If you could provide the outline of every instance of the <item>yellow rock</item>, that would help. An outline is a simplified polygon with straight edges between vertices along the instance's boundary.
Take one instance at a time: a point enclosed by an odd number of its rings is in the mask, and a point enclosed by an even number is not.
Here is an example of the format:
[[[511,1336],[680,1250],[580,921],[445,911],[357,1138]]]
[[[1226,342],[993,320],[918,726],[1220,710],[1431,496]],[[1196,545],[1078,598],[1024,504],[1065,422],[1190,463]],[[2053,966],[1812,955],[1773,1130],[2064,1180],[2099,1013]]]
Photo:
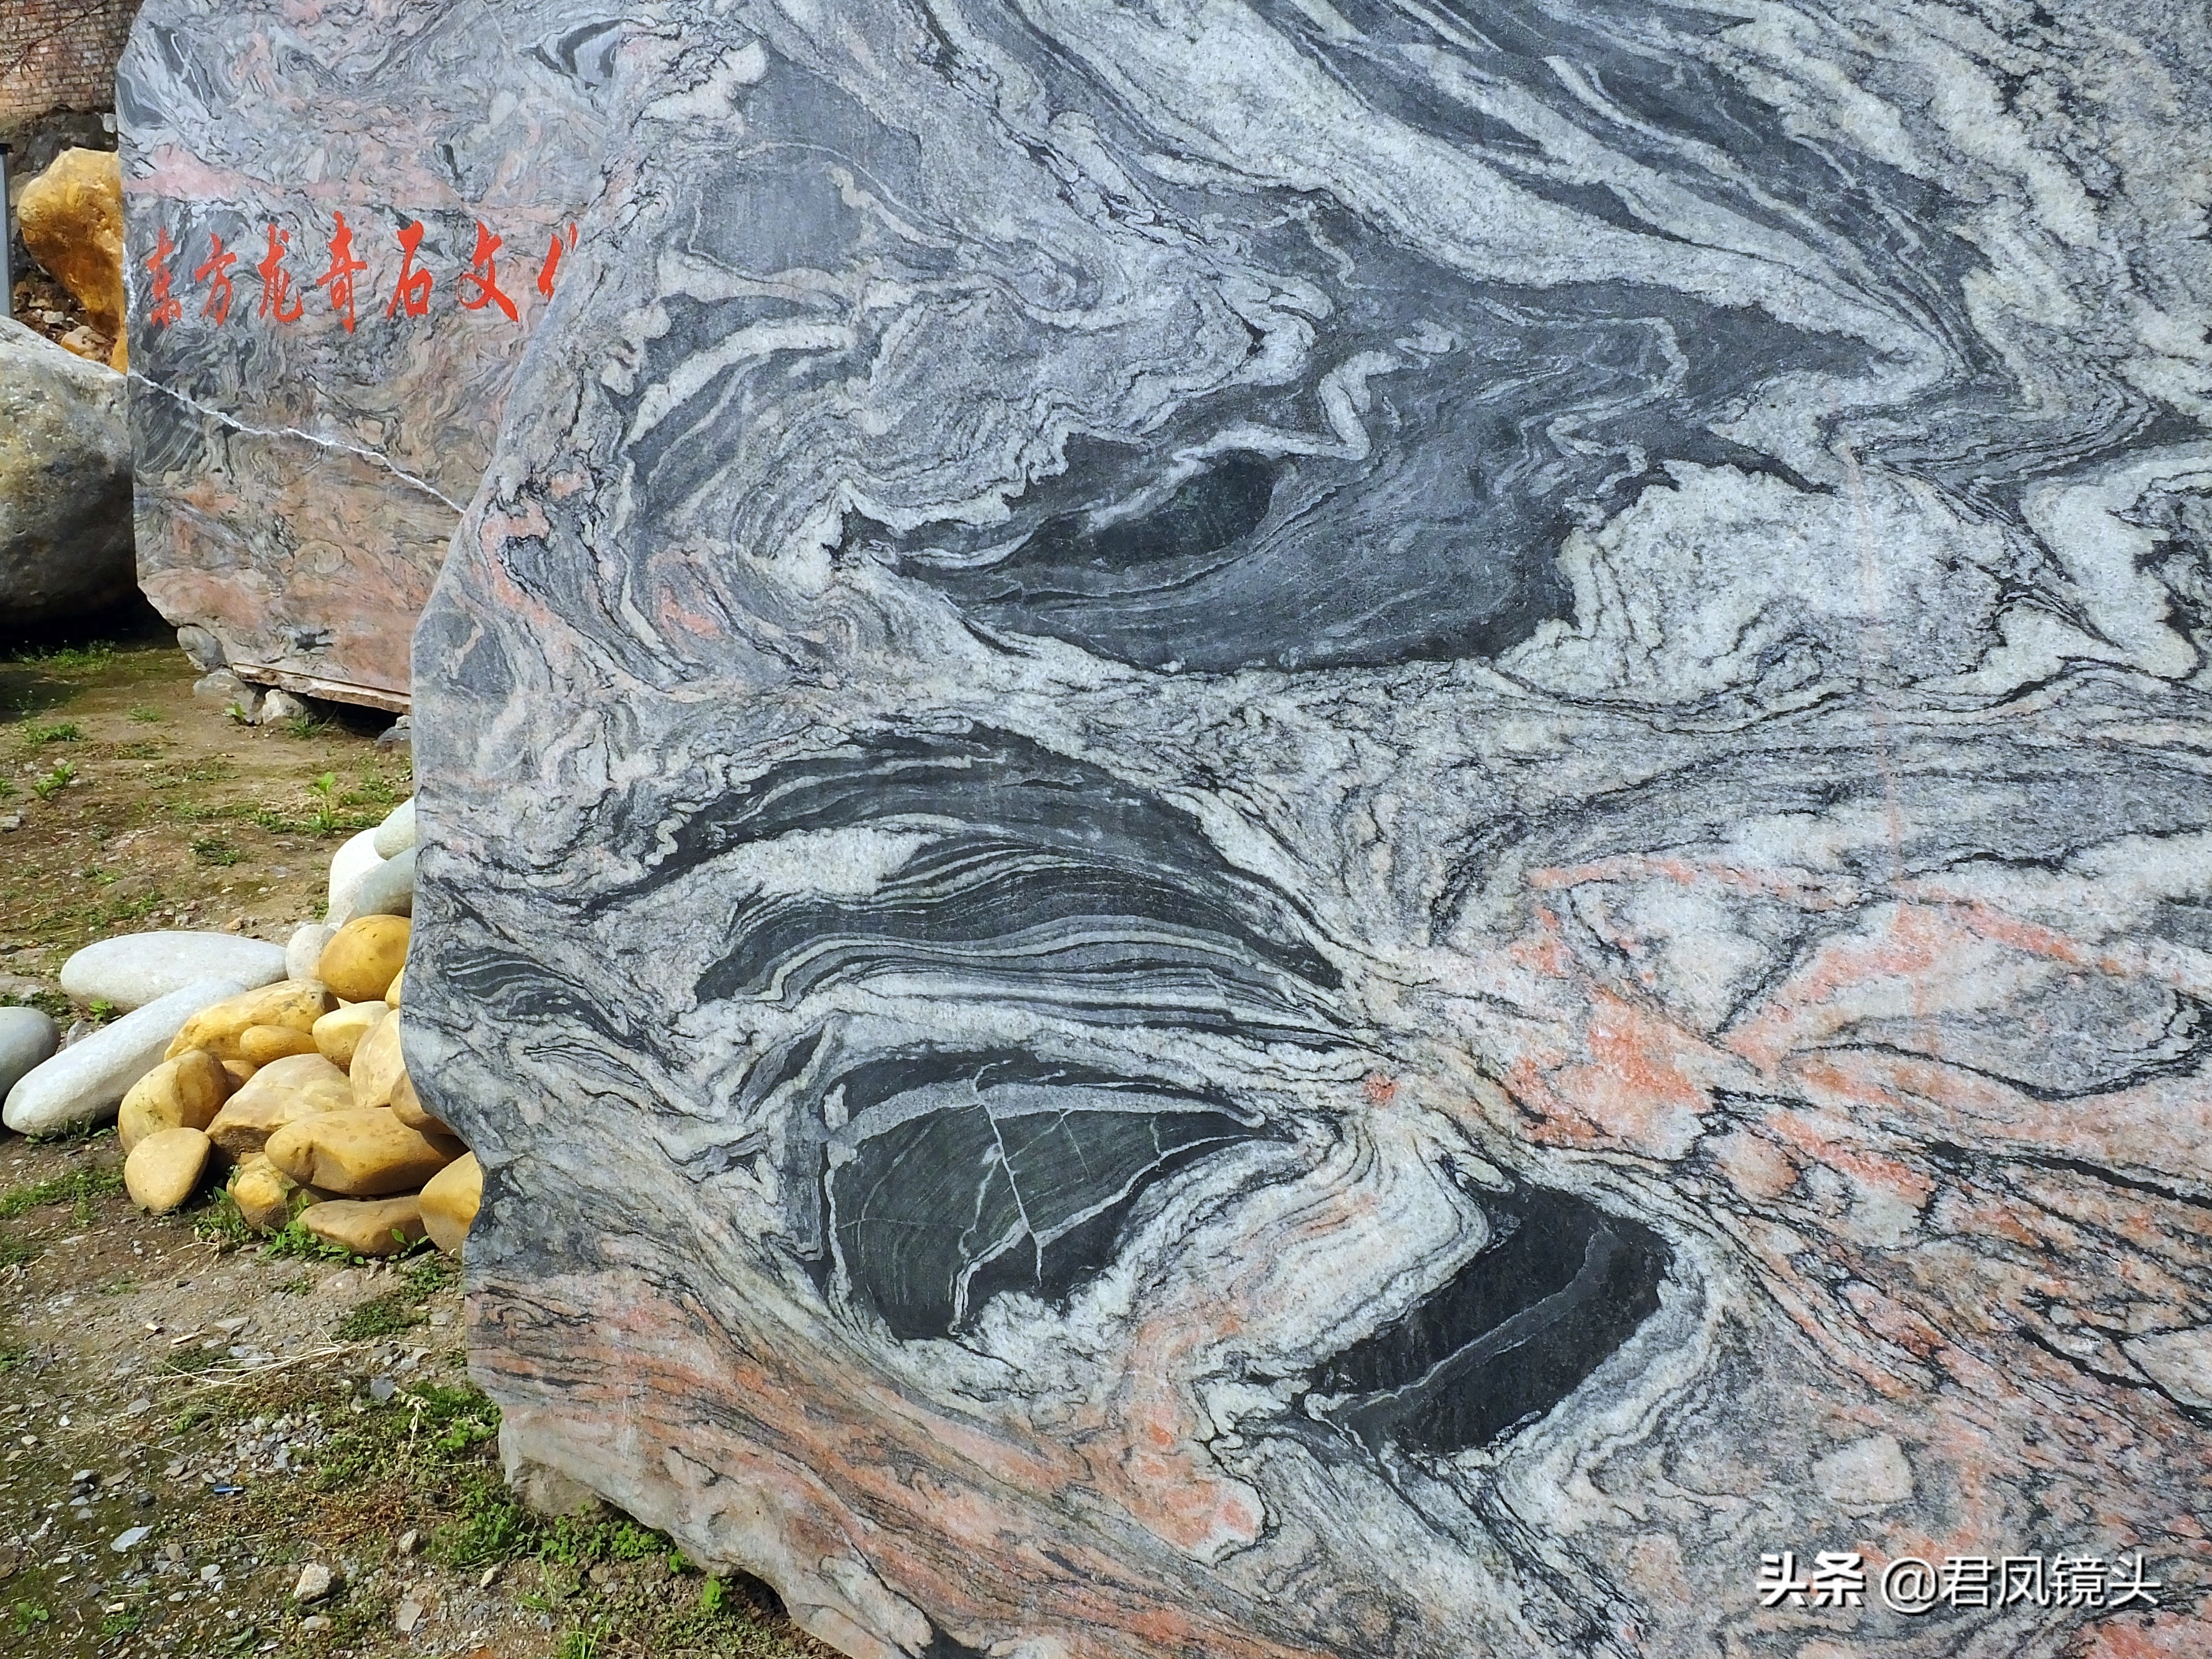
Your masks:
[[[324,1056],[342,1068],[349,1068],[361,1040],[389,1011],[384,1001],[371,1000],[349,1004],[318,1019],[312,1030],[314,1045]]]
[[[391,1110],[403,1122],[425,1134],[453,1138],[453,1131],[441,1121],[431,1114],[422,1106],[409,1073],[403,1070],[394,1085],[389,1103]]]
[[[252,1078],[258,1067],[242,1060],[225,1060],[221,1062],[234,1090],[242,1085]]]
[[[449,1137],[429,1138],[400,1121],[391,1111],[377,1109],[356,1109],[314,1115],[297,1120],[270,1135],[264,1149],[271,1162],[296,1181],[350,1197],[374,1197],[414,1190],[461,1154],[463,1148]]]
[[[440,1250],[450,1255],[461,1255],[465,1238],[481,1204],[483,1171],[473,1152],[459,1158],[426,1183],[420,1195],[421,1215],[427,1232]]]
[[[352,1087],[345,1074],[318,1054],[281,1058],[259,1070],[232,1096],[210,1125],[207,1132],[220,1151],[241,1164],[263,1152],[271,1134],[301,1118],[354,1107]]]
[[[251,1027],[239,1036],[240,1058],[259,1067],[282,1058],[319,1052],[319,1046],[311,1031],[302,1031],[293,1026],[267,1024]]]
[[[245,993],[211,1006],[189,1019],[166,1051],[171,1058],[191,1048],[204,1048],[222,1060],[242,1059],[258,1065],[241,1051],[240,1040],[247,1030],[262,1026],[287,1026],[310,1034],[315,1021],[336,1006],[329,988],[317,982],[287,981]]]
[[[398,1254],[424,1237],[426,1230],[416,1196],[366,1201],[338,1200],[313,1205],[300,1212],[299,1221],[313,1237],[362,1255],[379,1256]]]
[[[405,972],[404,967],[400,973],[395,976],[386,990],[383,1000],[388,1006],[397,1008],[401,1005]]]
[[[119,370],[127,365],[124,347],[124,222],[119,158],[117,153],[73,149],[64,151],[48,167],[22,188],[16,210],[17,221],[28,252],[76,298],[97,328],[115,343],[112,364]]]
[[[125,1094],[118,1112],[118,1138],[126,1154],[150,1134],[179,1126],[205,1131],[235,1086],[221,1062],[204,1050],[191,1050],[158,1065]]]
[[[405,1073],[401,1049],[400,1014],[395,1010],[369,1030],[356,1046],[350,1071],[356,1104],[363,1107],[389,1106],[399,1079]]]
[[[380,999],[404,966],[410,924],[406,918],[382,915],[361,917],[341,927],[323,950],[317,971],[319,978],[337,995],[351,1002]]]
[[[205,1169],[213,1147],[209,1136],[200,1129],[179,1127],[158,1130],[138,1142],[126,1158],[124,1171],[125,1187],[133,1202],[153,1215],[166,1215],[181,1206],[190,1196]]]
[[[264,1154],[242,1164],[232,1176],[228,1190],[247,1224],[264,1232],[282,1229],[289,1218],[291,1199],[301,1185],[278,1168]]]

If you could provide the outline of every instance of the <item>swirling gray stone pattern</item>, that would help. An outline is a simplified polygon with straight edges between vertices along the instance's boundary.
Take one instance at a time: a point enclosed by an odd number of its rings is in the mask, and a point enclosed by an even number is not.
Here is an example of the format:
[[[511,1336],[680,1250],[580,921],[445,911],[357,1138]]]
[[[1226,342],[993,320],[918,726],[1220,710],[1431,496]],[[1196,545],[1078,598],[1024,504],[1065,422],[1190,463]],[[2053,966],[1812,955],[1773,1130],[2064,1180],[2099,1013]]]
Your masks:
[[[515,0],[498,5],[289,4],[282,0],[148,0],[118,70],[117,99],[125,170],[139,581],[164,617],[212,633],[234,665],[255,678],[397,709],[408,703],[410,637],[499,430],[507,391],[544,307],[532,281],[551,236],[599,192],[604,138],[588,90],[593,70],[566,49],[568,8]],[[479,221],[501,239],[493,272],[519,314],[462,310]],[[399,228],[423,226],[418,263],[433,275],[427,315],[386,315],[400,270]],[[368,268],[356,277],[353,328],[344,327],[323,276],[339,215]],[[288,323],[262,313],[269,226],[287,236]],[[149,317],[153,256],[164,233],[178,250],[167,264],[180,315],[164,326]],[[198,278],[218,239],[235,258],[228,314],[210,316],[210,282]]]
[[[426,1096],[484,1158],[488,1198],[469,1249],[476,1361],[518,1455],[560,1466],[715,1561],[763,1573],[808,1628],[856,1656],[2199,1655],[2209,1641],[2203,1485],[2212,1452],[2212,740],[2206,720],[2209,29],[2201,9],[2160,5],[1088,3],[672,4],[567,16],[584,99],[618,147],[417,640],[423,838],[409,1055]],[[1875,1583],[1890,1561],[2004,1556],[2142,1560],[2156,1598],[1889,1609]],[[1856,1555],[1863,1594],[1762,1604],[1760,1556]]]

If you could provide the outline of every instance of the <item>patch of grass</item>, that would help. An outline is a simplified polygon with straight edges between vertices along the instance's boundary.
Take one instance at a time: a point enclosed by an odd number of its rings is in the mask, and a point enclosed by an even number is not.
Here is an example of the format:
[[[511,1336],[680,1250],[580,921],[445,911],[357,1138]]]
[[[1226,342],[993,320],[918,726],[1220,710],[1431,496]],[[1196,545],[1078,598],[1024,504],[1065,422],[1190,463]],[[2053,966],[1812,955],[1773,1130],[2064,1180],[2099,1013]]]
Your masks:
[[[24,1006],[35,1007],[58,1021],[65,1022],[71,1017],[72,1006],[67,995],[57,989],[48,988],[36,991],[19,997],[14,994],[0,995],[0,1006]]]
[[[196,860],[203,864],[222,867],[229,867],[239,863],[244,855],[238,848],[228,840],[216,836],[196,838],[190,842],[190,847]]]
[[[30,1600],[15,1603],[12,1611],[19,1633],[27,1634],[33,1630],[46,1625],[51,1621],[51,1613],[43,1604]]]
[[[116,745],[113,753],[120,758],[148,759],[157,758],[166,751],[167,745],[160,740],[146,740]]]
[[[135,1634],[143,1624],[143,1610],[125,1608],[106,1613],[100,1627],[99,1634],[103,1638],[113,1638]]]
[[[226,1363],[229,1359],[227,1346],[218,1344],[198,1346],[173,1350],[163,1360],[160,1369],[170,1374],[189,1376],[200,1374]]]
[[[34,745],[80,741],[82,732],[77,724],[70,722],[25,728],[24,736],[26,743]]]
[[[409,1291],[401,1289],[367,1301],[352,1309],[336,1328],[338,1340],[351,1341],[373,1340],[397,1334],[425,1322],[427,1316]]]
[[[45,775],[33,781],[31,786],[33,793],[42,800],[47,800],[78,776],[77,769],[67,762],[57,763]]]
[[[21,1343],[4,1337],[0,1337],[0,1375],[5,1375],[19,1368],[28,1358],[28,1348]]]
[[[65,672],[96,669],[107,665],[118,653],[118,647],[111,641],[95,641],[79,646],[47,649],[33,648],[21,652],[11,659],[16,662]]]
[[[9,1237],[0,1237],[0,1269],[27,1264],[44,1255],[43,1246],[29,1241]]]
[[[312,714],[288,717],[283,723],[284,730],[295,739],[307,740],[313,738],[325,731],[331,722],[325,717]]]
[[[212,1405],[203,1402],[189,1406],[171,1422],[171,1432],[175,1435],[182,1435],[206,1422],[213,1420],[218,1414]]]
[[[296,1259],[355,1263],[368,1260],[337,1246],[330,1244],[307,1230],[295,1212],[284,1227],[267,1237],[261,1252],[265,1259]]]
[[[33,1185],[15,1188],[0,1195],[0,1219],[19,1216],[34,1207],[70,1202],[84,1209],[88,1218],[88,1206],[92,1199],[119,1194],[125,1189],[120,1169],[87,1165]]]
[[[439,1291],[458,1284],[461,1276],[461,1264],[458,1259],[434,1250],[408,1261],[403,1271],[408,1293],[417,1297],[426,1297]]]
[[[99,869],[95,867],[87,867],[77,872],[79,878],[90,881],[101,885],[112,884],[118,878],[118,872]]]
[[[160,888],[155,887],[143,893],[106,906],[100,914],[100,919],[106,923],[138,920],[170,902]]]
[[[157,709],[149,707],[137,707],[129,711],[129,717],[132,721],[148,724],[164,723],[166,718]]]
[[[277,1294],[291,1295],[306,1294],[314,1289],[318,1281],[313,1274],[301,1274],[273,1286]]]
[[[231,1193],[226,1188],[218,1189],[209,1203],[194,1216],[194,1237],[216,1245],[224,1254],[257,1242],[260,1235],[244,1217]]]

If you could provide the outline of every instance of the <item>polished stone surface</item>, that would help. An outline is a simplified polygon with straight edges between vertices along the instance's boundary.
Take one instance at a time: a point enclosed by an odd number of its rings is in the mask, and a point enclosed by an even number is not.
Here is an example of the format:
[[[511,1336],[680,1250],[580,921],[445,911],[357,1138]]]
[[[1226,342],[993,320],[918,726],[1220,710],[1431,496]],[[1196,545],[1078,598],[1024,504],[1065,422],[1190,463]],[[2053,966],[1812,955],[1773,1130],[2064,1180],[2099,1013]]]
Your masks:
[[[546,9],[469,61],[495,78],[558,63],[615,143],[418,642],[422,855],[409,1067],[485,1169],[469,1260],[474,1359],[517,1455],[604,1492],[706,1560],[761,1571],[807,1627],[857,1656],[2165,1655],[2206,1652],[2206,1356],[2212,1352],[2212,727],[2206,720],[2208,27],[2201,8],[2127,4],[1389,5],[1297,0],[713,6],[672,0],[628,15]],[[1960,1564],[1923,1617],[1884,1605],[1882,1571],[1902,1557]],[[1974,1559],[2024,1563],[2008,1605],[1972,1606]],[[2106,1586],[2140,1554],[2155,1606]]]

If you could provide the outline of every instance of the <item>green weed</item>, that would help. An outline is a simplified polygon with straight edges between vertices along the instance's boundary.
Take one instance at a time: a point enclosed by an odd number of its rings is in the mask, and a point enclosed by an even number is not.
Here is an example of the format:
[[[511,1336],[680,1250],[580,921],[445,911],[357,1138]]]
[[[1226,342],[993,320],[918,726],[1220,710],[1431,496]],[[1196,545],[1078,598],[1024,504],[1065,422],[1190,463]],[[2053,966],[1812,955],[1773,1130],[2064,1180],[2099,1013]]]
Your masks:
[[[33,781],[31,789],[42,800],[47,800],[78,776],[77,769],[67,762],[61,762],[55,764],[46,774]]]
[[[79,741],[82,736],[81,727],[75,723],[61,723],[54,725],[26,728],[24,735],[26,743],[34,745]]]
[[[191,842],[190,848],[198,862],[221,867],[228,867],[238,864],[245,855],[233,843],[221,837],[210,836],[197,838]]]
[[[137,707],[129,711],[129,717],[132,721],[147,724],[163,723],[166,719],[158,710],[149,707]]]

